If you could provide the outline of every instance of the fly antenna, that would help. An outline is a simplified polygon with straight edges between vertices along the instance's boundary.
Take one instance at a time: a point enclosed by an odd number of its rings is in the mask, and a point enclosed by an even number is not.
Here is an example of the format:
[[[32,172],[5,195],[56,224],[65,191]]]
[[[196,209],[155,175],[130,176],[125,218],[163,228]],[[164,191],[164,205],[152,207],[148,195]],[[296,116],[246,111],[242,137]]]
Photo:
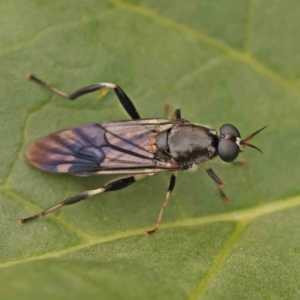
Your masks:
[[[247,142],[252,139],[259,133],[267,127],[268,126],[264,126],[264,127],[258,130],[250,135],[244,139],[245,140],[240,141],[240,145],[247,146],[251,147],[252,148],[257,150],[262,153],[262,151],[257,147]]]

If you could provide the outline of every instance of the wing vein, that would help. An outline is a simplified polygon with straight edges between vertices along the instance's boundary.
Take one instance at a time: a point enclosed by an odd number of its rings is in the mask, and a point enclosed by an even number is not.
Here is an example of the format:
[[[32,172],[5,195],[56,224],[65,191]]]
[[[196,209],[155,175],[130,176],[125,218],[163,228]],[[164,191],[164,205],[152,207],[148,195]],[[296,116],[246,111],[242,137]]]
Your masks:
[[[109,130],[105,128],[104,128],[99,124],[96,125],[98,126],[104,130],[104,131],[109,133],[123,141],[133,146],[151,154],[153,154],[153,153],[139,146],[132,142],[127,139],[125,139],[118,135],[113,133]],[[147,157],[141,154],[136,153],[129,150],[124,149],[117,146],[111,144],[107,138],[105,134],[104,136],[106,141],[108,145],[112,146],[110,147],[117,149],[115,150],[120,150],[129,154],[137,156],[141,158],[148,159],[152,160],[152,158]]]

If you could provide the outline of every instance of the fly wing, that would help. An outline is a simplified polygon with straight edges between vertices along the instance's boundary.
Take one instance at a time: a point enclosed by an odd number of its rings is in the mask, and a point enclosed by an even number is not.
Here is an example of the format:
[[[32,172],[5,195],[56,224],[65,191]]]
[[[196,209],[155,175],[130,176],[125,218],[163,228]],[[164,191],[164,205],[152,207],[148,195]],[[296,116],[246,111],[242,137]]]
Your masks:
[[[135,173],[149,173],[159,171],[174,169],[173,163],[166,161],[156,161],[155,156],[156,149],[155,142],[155,138],[159,132],[169,129],[174,125],[174,121],[159,119],[150,119],[148,120],[141,120],[117,122],[92,123],[60,131],[41,138],[28,148],[26,155],[29,163],[40,169],[51,172],[64,173],[69,173],[77,175],[83,175]]]

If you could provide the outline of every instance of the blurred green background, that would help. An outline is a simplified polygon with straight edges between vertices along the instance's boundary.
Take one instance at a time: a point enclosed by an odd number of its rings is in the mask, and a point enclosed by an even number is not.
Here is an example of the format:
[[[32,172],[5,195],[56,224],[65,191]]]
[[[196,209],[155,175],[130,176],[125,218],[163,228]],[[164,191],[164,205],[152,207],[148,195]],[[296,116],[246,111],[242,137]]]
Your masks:
[[[299,218],[300,208],[299,165],[300,59],[299,48],[300,6],[297,0],[276,1],[266,0],[173,0],[49,1],[39,0],[7,1],[0,2],[0,134],[1,138],[0,199],[0,292],[3,299],[146,299],[300,299],[300,227]],[[31,215],[72,195],[101,186],[114,177],[79,178],[45,173],[25,164],[25,148],[39,137],[58,130],[88,122],[129,119],[112,92],[88,94],[74,102],[67,101],[26,80],[27,73],[33,73],[68,94],[83,86],[102,81],[118,83],[132,99],[143,118],[164,117],[164,103],[169,100],[173,110],[180,106],[183,117],[194,123],[209,124],[218,130],[223,123],[233,123],[244,137],[267,124],[267,128],[252,142],[264,151],[263,155],[249,148],[241,155],[247,162],[243,167],[222,163],[219,158],[210,165],[226,184],[226,192],[233,201],[228,204],[223,203],[213,182],[200,166],[196,172],[181,172],[163,219],[163,224],[158,233],[148,238],[142,233],[154,225],[167,188],[170,174],[166,173],[150,177],[125,190],[97,196],[79,204],[71,206],[22,227],[17,224],[18,218]]]

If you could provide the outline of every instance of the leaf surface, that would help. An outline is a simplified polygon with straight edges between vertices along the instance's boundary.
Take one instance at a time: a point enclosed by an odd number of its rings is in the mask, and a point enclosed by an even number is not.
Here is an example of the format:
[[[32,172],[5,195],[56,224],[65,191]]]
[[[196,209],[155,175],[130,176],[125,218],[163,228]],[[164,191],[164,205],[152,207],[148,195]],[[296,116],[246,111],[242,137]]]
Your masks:
[[[300,158],[298,134],[300,105],[299,76],[299,47],[297,40],[299,7],[295,1],[202,1],[190,0],[186,6],[180,1],[124,1],[37,1],[3,2],[0,6],[0,65],[1,136],[0,237],[0,290],[5,299],[33,299],[37,294],[46,299],[82,299],[101,295],[102,299],[299,299],[299,254]],[[221,163],[219,159],[211,163],[212,168],[226,183],[225,191],[232,200],[229,204],[223,203],[215,186],[202,167],[195,172],[180,172],[175,190],[165,211],[161,228],[156,234],[147,238],[142,233],[154,225],[169,183],[170,174],[166,173],[149,177],[125,190],[98,196],[63,209],[22,227],[18,225],[17,220],[36,213],[68,197],[103,185],[114,177],[108,176],[82,178],[44,173],[26,164],[25,149],[38,138],[55,131],[85,123],[128,119],[112,91],[87,95],[73,102],[61,98],[26,80],[26,75],[30,72],[69,94],[81,87],[101,81],[118,83],[132,99],[143,118],[164,117],[164,102],[169,101],[173,110],[180,106],[184,118],[192,122],[211,125],[218,130],[225,122],[236,125],[244,137],[264,126],[269,126],[254,139],[253,143],[263,150],[263,155],[249,148],[239,156],[247,161],[242,167]]]

